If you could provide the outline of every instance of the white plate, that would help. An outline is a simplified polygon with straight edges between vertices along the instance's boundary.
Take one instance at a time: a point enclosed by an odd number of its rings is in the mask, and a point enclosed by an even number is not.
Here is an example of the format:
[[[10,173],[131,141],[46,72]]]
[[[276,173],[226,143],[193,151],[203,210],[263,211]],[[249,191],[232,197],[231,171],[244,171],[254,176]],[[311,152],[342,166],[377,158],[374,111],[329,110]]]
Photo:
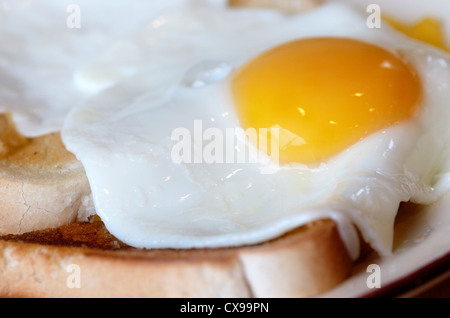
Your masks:
[[[408,297],[413,296],[446,278],[450,277],[450,194],[439,202],[429,207],[414,207],[410,205],[404,206],[400,211],[397,219],[395,231],[395,243],[393,255],[382,259],[375,256],[370,256],[355,269],[355,273],[347,280],[334,289],[320,296],[323,297]],[[430,1],[410,0],[332,0],[352,3],[365,11],[369,4],[378,4],[382,12],[405,22],[413,22],[426,16],[434,16],[440,18],[447,36],[447,43],[450,43],[450,0],[434,0]],[[369,288],[379,278],[380,286]],[[377,265],[375,270],[367,267],[372,264]]]
[[[320,296],[323,297],[383,297],[412,296],[449,276],[450,263],[450,194],[435,204],[428,207],[418,207],[406,204],[400,211],[397,219],[395,231],[395,248],[392,256],[384,258],[378,258],[372,255],[358,265],[353,276],[334,289]],[[375,271],[367,271],[370,264],[378,265],[380,282],[379,287],[370,288],[366,281],[373,282]]]

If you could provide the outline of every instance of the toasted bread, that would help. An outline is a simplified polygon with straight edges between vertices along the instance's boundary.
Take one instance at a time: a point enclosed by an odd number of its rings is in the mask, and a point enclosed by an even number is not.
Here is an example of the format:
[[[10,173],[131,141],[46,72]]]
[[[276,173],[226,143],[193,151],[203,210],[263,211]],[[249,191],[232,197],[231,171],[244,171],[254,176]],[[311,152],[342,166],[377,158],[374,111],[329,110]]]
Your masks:
[[[8,235],[0,238],[0,295],[8,297],[213,297],[311,297],[329,289],[348,277],[352,268],[352,262],[341,240],[334,222],[325,220],[312,223],[271,241],[258,245],[233,248],[180,250],[140,250],[125,245],[109,234],[100,221],[75,223],[57,228],[38,231],[20,235]],[[70,280],[78,280],[79,286]]]
[[[65,148],[58,133],[32,139],[25,138],[16,131],[10,117],[6,115],[0,117],[2,121],[3,152],[1,162],[2,205],[0,209],[2,235],[0,239],[0,296],[7,297],[308,297],[316,295],[334,286],[346,278],[352,270],[352,261],[340,236],[335,222],[330,220],[317,221],[269,242],[252,246],[212,249],[176,250],[141,250],[125,245],[112,236],[100,220],[79,222],[81,212],[83,201],[90,193],[89,184],[81,164]],[[80,288],[72,288],[68,282],[70,265],[80,266]],[[84,209],[93,208],[87,204]]]
[[[61,140],[59,133],[55,133],[36,138],[26,138],[17,132],[10,115],[0,115],[0,212],[0,234],[18,234],[50,227],[54,227],[73,222],[77,220],[81,208],[85,208],[84,202],[89,199],[90,191],[89,184],[81,164],[74,155],[66,150]]]
[[[0,296],[5,297],[312,297],[338,284],[350,275],[354,261],[350,256],[339,234],[337,224],[331,220],[318,220],[270,241],[257,245],[226,248],[177,250],[172,249],[154,250],[135,249],[121,242],[111,235],[98,218],[89,217],[93,208],[89,201],[90,187],[82,165],[63,145],[59,132],[32,139],[23,137],[17,132],[9,115],[2,115],[0,119],[0,253]],[[230,5],[260,6],[279,9],[289,12],[308,9],[318,4],[316,0],[282,0],[276,1],[254,0],[230,0]]]

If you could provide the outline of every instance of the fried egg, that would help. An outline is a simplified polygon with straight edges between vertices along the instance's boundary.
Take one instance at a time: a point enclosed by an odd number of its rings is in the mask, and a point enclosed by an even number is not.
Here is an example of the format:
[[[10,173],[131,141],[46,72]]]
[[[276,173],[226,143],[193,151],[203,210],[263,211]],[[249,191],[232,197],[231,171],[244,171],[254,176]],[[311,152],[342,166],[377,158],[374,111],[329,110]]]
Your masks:
[[[100,43],[89,37],[89,29],[83,30],[85,38],[71,44],[93,43],[93,50],[70,67],[69,96],[73,96],[61,126],[64,144],[83,162],[91,187],[96,211],[112,234],[127,244],[140,248],[209,248],[259,243],[276,237],[314,220],[330,218],[337,222],[341,235],[353,257],[358,257],[358,237],[353,225],[357,226],[366,241],[382,255],[391,254],[394,222],[400,202],[433,203],[449,189],[448,119],[450,115],[449,58],[445,52],[406,37],[390,28],[369,28],[364,13],[342,4],[330,3],[302,14],[288,15],[264,9],[231,9],[217,1],[188,4],[175,1],[152,1],[156,9],[146,19],[143,15],[127,30]]]
[[[449,114],[449,81],[448,58],[443,52],[409,39],[388,28],[368,29],[365,16],[344,5],[328,4],[303,15],[289,16],[262,10],[234,10],[206,7],[170,12],[159,17],[153,28],[147,29],[131,42],[147,59],[144,71],[104,91],[74,110],[69,117],[63,131],[64,142],[83,162],[90,180],[98,213],[112,233],[128,244],[143,248],[177,248],[218,247],[258,243],[270,239],[315,219],[332,218],[339,224],[343,238],[356,256],[357,240],[351,224],[356,224],[373,247],[382,254],[390,253],[393,237],[393,224],[400,202],[411,201],[427,204],[436,200],[447,188],[448,134],[445,124]],[[243,142],[239,132],[251,128],[269,128],[278,127],[279,161],[274,167],[271,152],[257,148],[259,143]],[[187,140],[193,148],[176,149],[186,160],[173,160],[174,147]],[[242,153],[247,154],[247,161],[235,160]],[[85,74],[95,71],[95,64],[84,70]],[[268,165],[276,171],[264,173]],[[140,43],[153,43],[144,48]]]

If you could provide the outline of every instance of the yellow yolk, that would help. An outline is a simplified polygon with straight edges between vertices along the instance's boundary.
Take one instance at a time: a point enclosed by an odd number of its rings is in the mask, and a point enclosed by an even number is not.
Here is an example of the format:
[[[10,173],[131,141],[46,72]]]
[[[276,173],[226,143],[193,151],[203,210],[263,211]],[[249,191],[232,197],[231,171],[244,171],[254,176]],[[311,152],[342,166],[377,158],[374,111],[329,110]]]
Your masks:
[[[424,18],[416,23],[410,25],[399,21],[388,16],[384,16],[384,20],[390,25],[397,30],[412,38],[416,39],[435,46],[446,51],[450,51],[445,42],[445,36],[441,24],[437,19],[430,17]]]
[[[266,132],[263,128],[278,128],[279,136],[277,143],[280,163],[296,162],[309,164],[318,163],[337,154],[370,134],[409,118],[415,114],[421,98],[421,83],[414,69],[399,56],[374,45],[355,40],[340,38],[311,38],[294,41],[275,48],[259,56],[240,69],[233,80],[232,88],[239,118],[244,129],[253,129]],[[269,146],[259,144],[260,149],[275,147],[273,143]]]

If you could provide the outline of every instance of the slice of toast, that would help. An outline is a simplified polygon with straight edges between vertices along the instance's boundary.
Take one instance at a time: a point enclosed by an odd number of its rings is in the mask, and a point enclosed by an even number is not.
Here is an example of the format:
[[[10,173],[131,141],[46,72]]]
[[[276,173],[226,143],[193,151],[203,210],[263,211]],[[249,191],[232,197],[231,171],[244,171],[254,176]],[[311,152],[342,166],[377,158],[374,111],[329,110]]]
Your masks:
[[[351,273],[352,261],[339,235],[336,224],[329,220],[315,222],[272,241],[257,245],[234,248],[185,250],[140,250],[127,246],[116,239],[108,232],[101,221],[87,222],[77,222],[84,199],[90,194],[89,185],[81,163],[67,151],[57,133],[33,139],[24,138],[15,129],[9,115],[0,116],[3,153],[0,158],[0,189],[2,197],[0,211],[1,236],[0,241],[0,296],[7,297],[249,297],[307,297],[316,295],[338,284]],[[80,269],[80,288],[70,288],[71,267]]]
[[[57,228],[16,235],[0,236],[0,295],[4,297],[188,297],[312,297],[337,285],[351,273],[352,262],[341,240],[335,222],[324,220],[309,224],[274,240],[258,245],[233,248],[180,250],[142,250],[128,247],[109,234],[100,221],[75,223]]]
[[[21,136],[16,130],[9,115],[1,115],[0,123],[0,297],[311,297],[329,289],[343,281],[351,272],[353,263],[339,235],[336,223],[330,220],[316,221],[271,241],[256,245],[230,248],[181,250],[143,250],[127,246],[113,237],[99,220],[86,221],[93,207],[88,203],[90,188],[82,165],[64,146],[58,133],[31,139]],[[274,7],[290,12],[307,9],[319,2],[312,0],[230,0],[230,5]]]

